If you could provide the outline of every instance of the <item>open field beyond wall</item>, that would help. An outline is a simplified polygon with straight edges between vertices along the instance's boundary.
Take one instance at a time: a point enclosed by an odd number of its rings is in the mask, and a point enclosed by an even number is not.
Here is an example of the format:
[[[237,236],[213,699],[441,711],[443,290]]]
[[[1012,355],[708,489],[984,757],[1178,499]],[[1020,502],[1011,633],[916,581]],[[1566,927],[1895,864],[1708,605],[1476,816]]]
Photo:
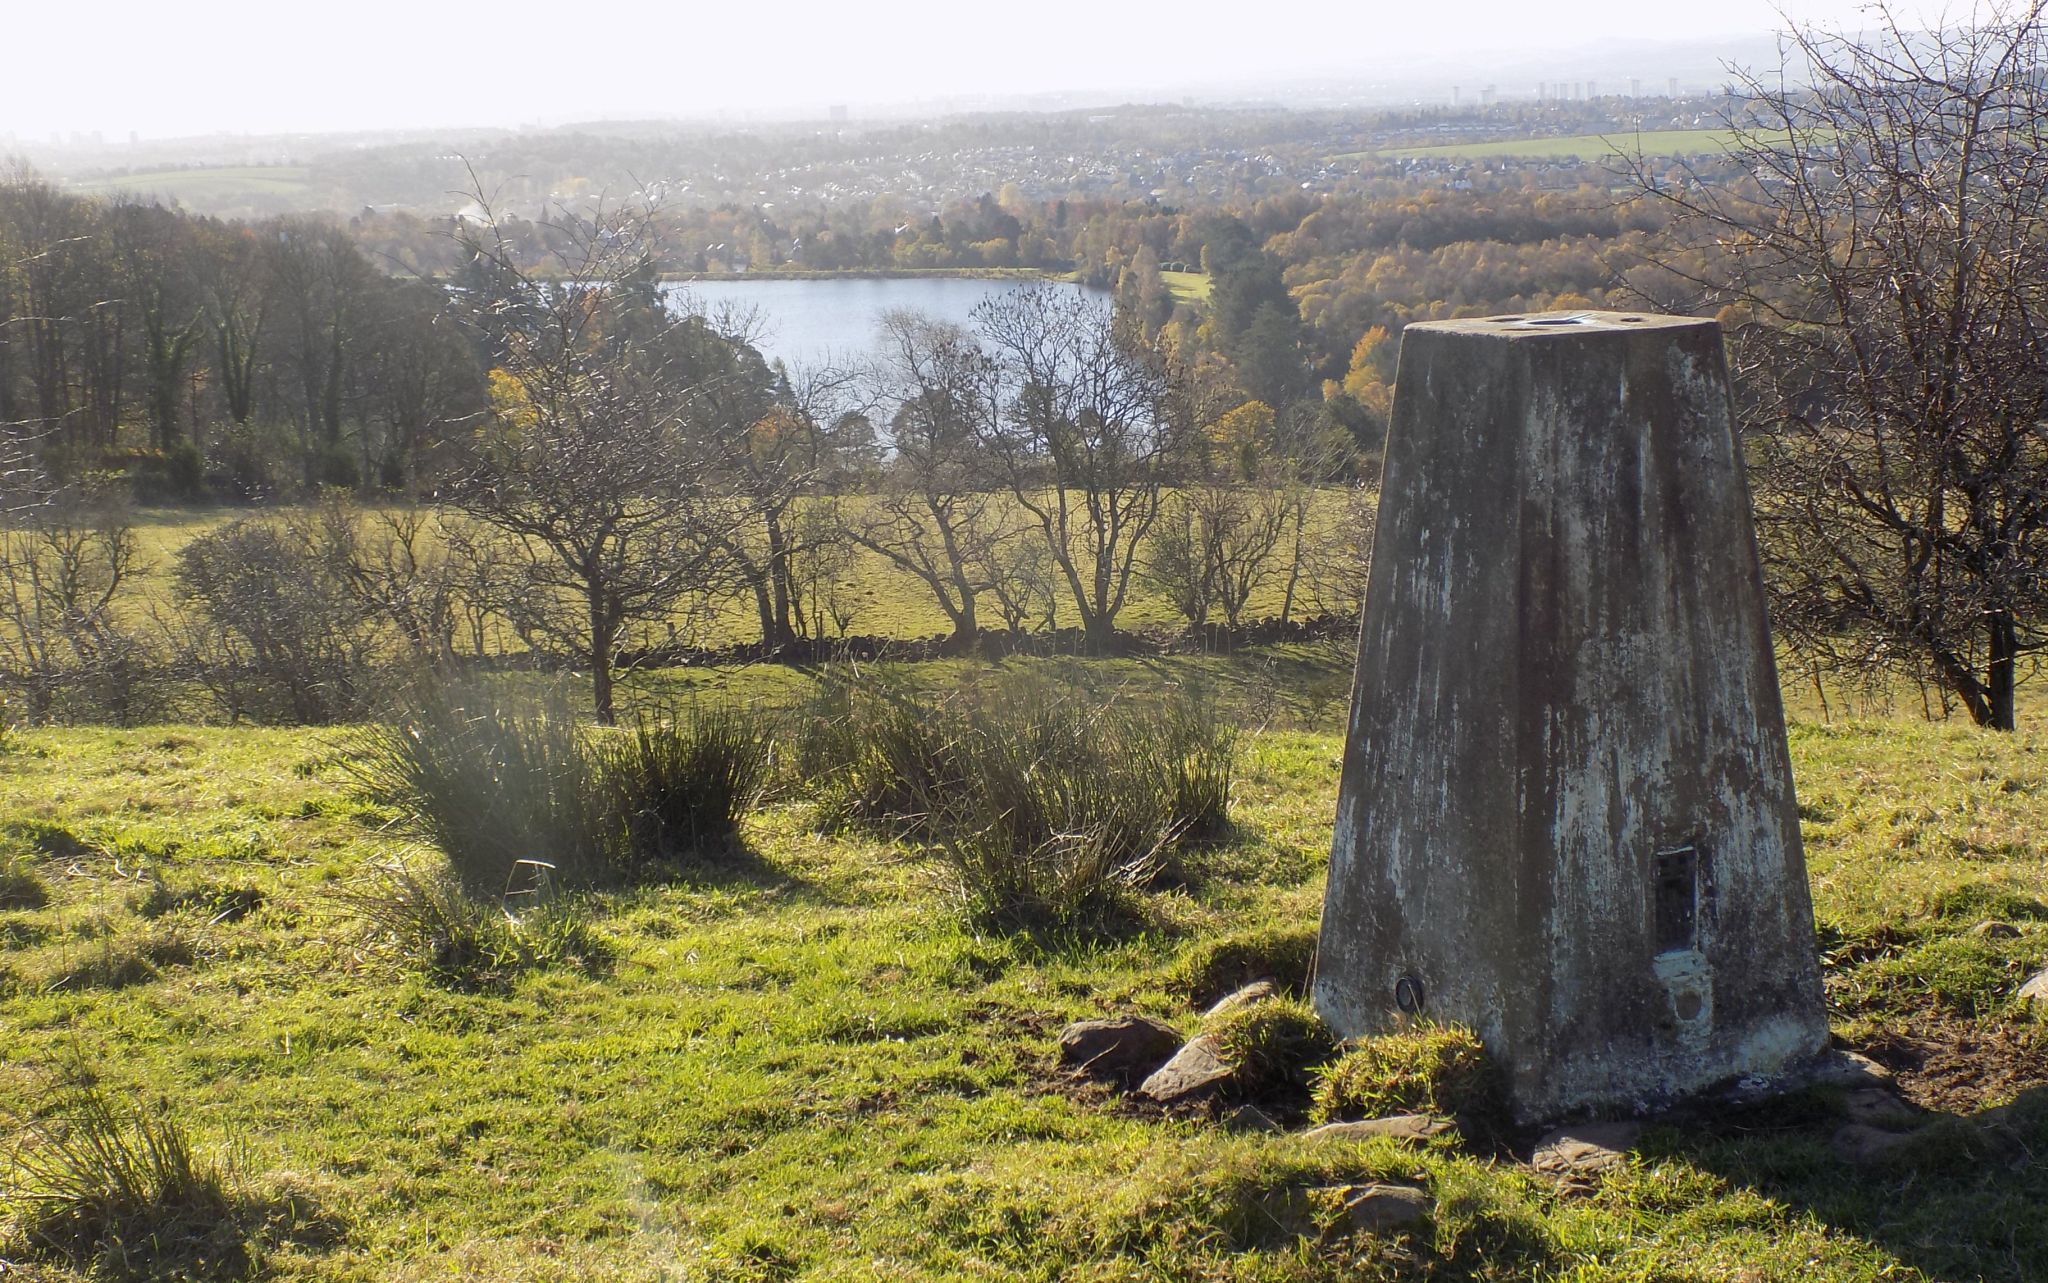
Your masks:
[[[847,633],[912,640],[947,633],[951,625],[922,582],[875,553],[855,547],[849,567],[829,581],[850,613]],[[212,510],[146,509],[137,514],[138,572],[125,591],[123,612],[135,619],[173,604],[178,550],[194,536],[240,518],[259,520],[282,518],[281,510]],[[708,614],[695,603],[679,605],[676,621],[685,644],[715,649],[750,644],[761,638],[752,596],[738,595],[719,599]],[[1118,625],[1128,630],[1177,628],[1185,624],[1166,597],[1139,576]],[[1284,547],[1275,554],[1275,569],[1254,593],[1247,607],[1248,620],[1279,615],[1285,588]],[[1338,520],[1346,496],[1339,490],[1326,490],[1317,496],[1311,535],[1327,541],[1326,531]],[[1295,616],[1308,617],[1326,609],[1313,585],[1304,585],[1298,594]],[[982,595],[982,627],[1002,626],[993,594]],[[1079,626],[1070,599],[1058,602],[1057,622],[1062,628]],[[495,641],[502,650],[519,650],[518,639],[501,630]],[[842,501],[851,509],[864,501],[852,497]],[[825,636],[831,636],[836,626],[827,618]]]
[[[0,913],[0,1128],[13,1133],[65,1083],[89,1077],[124,1099],[166,1099],[210,1154],[234,1148],[245,1182],[293,1209],[268,1230],[254,1271],[282,1279],[1321,1279],[1824,1280],[2039,1278],[2048,1256],[2048,1099],[2044,1031],[2012,1002],[2018,980],[2048,960],[2048,798],[2038,704],[2009,737],[1906,719],[1794,720],[1792,744],[1837,1034],[1899,1070],[1907,1097],[1929,1110],[1915,1141],[1874,1167],[1850,1167],[1828,1147],[1835,1105],[1823,1092],[1760,1111],[1651,1127],[1628,1167],[1571,1191],[1498,1154],[1231,1132],[1209,1121],[1169,1119],[1059,1075],[1052,1044],[1064,1022],[1109,1011],[1149,1011],[1190,1030],[1220,945],[1314,929],[1333,812],[1348,654],[1335,645],[1273,649],[1226,660],[1027,662],[1076,692],[1104,683],[1202,683],[1250,724],[1228,842],[1199,856],[1185,887],[1148,893],[1134,929],[1099,941],[969,929],[933,869],[885,841],[817,832],[804,800],[774,802],[747,822],[744,853],[682,878],[596,896],[588,908],[616,957],[609,969],[528,973],[504,993],[463,994],[432,986],[371,943],[338,894],[405,849],[347,785],[345,731],[171,728],[21,731],[0,754],[0,844],[48,890],[48,903]],[[1305,1187],[1380,1178],[1424,1183],[1436,1214],[1410,1235],[1340,1234],[1304,1200]],[[798,694],[804,675],[758,668],[734,676],[726,696],[758,706]],[[978,680],[982,666],[920,665],[927,681]],[[247,915],[211,911],[232,890]],[[8,1277],[71,1279],[40,1265]]]

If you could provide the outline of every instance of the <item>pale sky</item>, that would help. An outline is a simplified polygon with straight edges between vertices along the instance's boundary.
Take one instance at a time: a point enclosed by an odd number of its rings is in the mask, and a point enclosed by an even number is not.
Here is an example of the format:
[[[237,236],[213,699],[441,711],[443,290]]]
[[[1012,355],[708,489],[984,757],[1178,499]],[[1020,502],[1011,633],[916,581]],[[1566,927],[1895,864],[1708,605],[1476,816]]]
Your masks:
[[[332,131],[774,111],[822,115],[826,104],[896,103],[947,96],[1111,89],[1162,94],[1294,75],[1386,77],[1441,63],[1451,78],[1464,58],[1570,48],[1604,40],[1664,40],[1763,34],[1785,24],[1767,0],[1718,0],[1706,5],[1639,0],[1228,0],[1034,0],[1008,5],[979,0],[726,0],[714,5],[681,0],[189,0],[0,0],[0,135],[41,143],[54,131],[103,131],[109,140],[216,132]],[[1855,0],[1789,0],[1782,8],[1798,19],[1857,27]]]

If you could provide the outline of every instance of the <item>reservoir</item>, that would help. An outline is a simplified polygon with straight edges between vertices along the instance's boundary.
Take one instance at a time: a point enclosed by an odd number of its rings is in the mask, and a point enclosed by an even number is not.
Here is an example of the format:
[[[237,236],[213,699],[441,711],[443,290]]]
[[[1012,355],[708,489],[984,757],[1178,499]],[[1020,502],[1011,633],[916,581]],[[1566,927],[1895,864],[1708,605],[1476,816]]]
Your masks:
[[[1049,288],[1090,294],[1108,302],[1110,293],[1069,283],[1028,278],[916,277],[868,277],[850,275],[796,279],[744,279],[677,280],[664,283],[664,292],[695,310],[714,313],[723,308],[755,309],[762,329],[757,345],[770,362],[779,358],[791,367],[857,363],[874,352],[877,341],[877,324],[883,313],[893,309],[911,309],[933,318],[971,327],[973,310],[986,299],[1033,288]]]

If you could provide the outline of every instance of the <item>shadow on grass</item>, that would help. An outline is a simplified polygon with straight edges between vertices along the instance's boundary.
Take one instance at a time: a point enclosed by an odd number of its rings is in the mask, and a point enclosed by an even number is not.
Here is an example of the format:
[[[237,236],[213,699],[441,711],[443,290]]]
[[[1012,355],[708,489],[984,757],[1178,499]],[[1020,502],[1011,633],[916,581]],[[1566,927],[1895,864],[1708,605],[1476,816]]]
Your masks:
[[[148,1221],[124,1226],[97,1226],[85,1237],[76,1237],[71,1226],[33,1227],[23,1232],[20,1248],[23,1259],[67,1266],[105,1283],[225,1283],[267,1276],[266,1257],[284,1248],[317,1253],[333,1250],[346,1240],[346,1224],[298,1192],[235,1195],[218,1208],[197,1217],[157,1215]]]
[[[2026,1089],[2008,1105],[1967,1113],[1900,1114],[1882,1126],[1850,1123],[1841,1090],[1815,1088],[1726,1116],[1649,1129],[1638,1152],[1643,1159],[1679,1161],[1811,1216],[1835,1232],[1863,1240],[1930,1278],[2028,1282],[2048,1274],[2048,1087]]]

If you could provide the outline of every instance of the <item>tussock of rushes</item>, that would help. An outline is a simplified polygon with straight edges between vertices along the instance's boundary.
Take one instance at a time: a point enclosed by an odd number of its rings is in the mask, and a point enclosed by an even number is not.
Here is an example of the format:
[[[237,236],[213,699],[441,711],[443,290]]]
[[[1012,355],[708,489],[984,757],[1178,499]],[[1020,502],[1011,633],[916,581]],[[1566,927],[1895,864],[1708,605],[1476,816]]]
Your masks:
[[[830,679],[799,717],[798,765],[822,799],[827,822],[864,824],[920,844],[943,859],[973,917],[985,921],[1066,923],[1160,874],[1181,845],[1225,830],[1237,736],[1208,709],[1183,699],[1154,709],[1077,699],[1044,683],[926,695],[858,674]]]
[[[768,729],[736,710],[699,710],[688,717],[642,721],[630,732],[591,732],[560,703],[519,704],[479,696],[460,701],[436,697],[396,724],[371,728],[355,738],[349,764],[366,798],[396,808],[410,830],[442,851],[463,887],[473,896],[500,896],[525,866],[546,864],[556,885],[570,888],[597,885],[637,869],[673,864],[686,856],[731,846],[743,816],[759,801],[769,774],[772,740]]]
[[[759,802],[767,783],[772,759],[772,738],[759,720],[731,709],[713,709],[659,721],[641,720],[632,731],[611,738],[601,745],[601,766],[613,807],[624,824],[626,843],[634,860],[654,864],[670,863],[687,854],[713,851],[733,844],[742,818]]]
[[[471,897],[451,878],[393,863],[378,870],[368,884],[340,895],[341,901],[394,943],[400,953],[438,984],[458,990],[476,992],[503,990],[522,971],[562,967],[598,974],[610,965],[614,951],[571,901],[553,898],[543,876],[517,896],[531,906],[519,911]]]
[[[570,887],[600,881],[625,860],[625,834],[603,780],[599,758],[573,716],[559,702],[526,707],[480,697],[462,700],[432,695],[402,721],[365,730],[354,738],[348,764],[367,798],[398,810],[409,829],[444,852],[456,877],[472,894],[501,895],[523,860],[551,865],[556,882]]]
[[[245,1252],[235,1224],[243,1207],[226,1168],[198,1157],[185,1130],[164,1102],[131,1109],[95,1087],[78,1092],[49,1118],[35,1122],[15,1156],[11,1198],[23,1211],[17,1228],[29,1255],[58,1260],[104,1277],[179,1276],[177,1265],[203,1276],[208,1267],[232,1266]]]

